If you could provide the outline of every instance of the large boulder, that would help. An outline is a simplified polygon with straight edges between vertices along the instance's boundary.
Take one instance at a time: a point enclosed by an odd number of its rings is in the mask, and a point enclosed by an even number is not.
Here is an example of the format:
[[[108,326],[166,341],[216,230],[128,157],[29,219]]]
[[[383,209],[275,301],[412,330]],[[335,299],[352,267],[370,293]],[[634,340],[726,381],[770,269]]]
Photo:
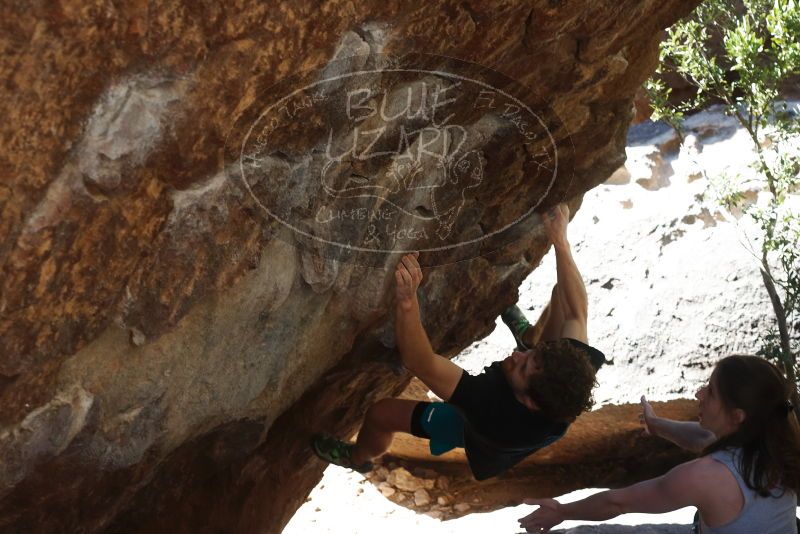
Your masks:
[[[1,10],[0,94],[0,233],[0,530],[36,532],[278,532],[320,477],[323,468],[306,447],[312,432],[352,433],[370,401],[401,391],[411,377],[399,368],[392,335],[391,290],[395,251],[421,248],[428,268],[422,295],[425,322],[437,351],[450,356],[492,329],[498,312],[516,299],[516,289],[547,249],[535,212],[566,198],[576,210],[582,193],[606,179],[622,163],[634,92],[656,65],[659,31],[690,11],[699,0],[516,3],[406,4],[375,2],[201,4],[194,2],[131,2],[123,5],[67,0],[56,3],[6,5]],[[403,137],[386,116],[368,115],[381,101],[374,93],[351,107],[345,98],[365,88],[383,88],[388,111],[401,108],[414,90],[459,88],[461,99],[439,101],[466,143],[446,158],[430,155],[449,143],[422,137],[451,131],[431,114],[407,120],[415,165],[399,166],[399,152],[374,158],[330,156],[362,128]],[[406,228],[380,226],[376,242],[369,226],[375,217],[404,221]],[[507,100],[502,108],[478,103],[484,89]],[[507,107],[511,101],[528,106],[528,124]]]

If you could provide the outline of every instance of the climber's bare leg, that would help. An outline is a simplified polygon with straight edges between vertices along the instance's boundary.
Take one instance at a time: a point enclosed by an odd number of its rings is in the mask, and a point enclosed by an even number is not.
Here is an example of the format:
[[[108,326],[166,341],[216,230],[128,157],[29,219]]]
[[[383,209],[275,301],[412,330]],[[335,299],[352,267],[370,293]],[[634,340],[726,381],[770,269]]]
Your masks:
[[[367,412],[361,429],[358,435],[356,446],[352,452],[351,459],[356,464],[362,464],[385,453],[391,444],[395,432],[411,433],[411,419],[413,411],[418,402],[414,400],[391,398],[385,398],[372,405]]]

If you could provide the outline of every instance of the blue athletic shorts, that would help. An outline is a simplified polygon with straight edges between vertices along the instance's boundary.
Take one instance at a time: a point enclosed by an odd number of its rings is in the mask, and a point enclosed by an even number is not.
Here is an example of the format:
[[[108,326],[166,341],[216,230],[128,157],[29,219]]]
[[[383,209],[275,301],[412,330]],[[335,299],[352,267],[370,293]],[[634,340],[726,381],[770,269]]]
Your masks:
[[[411,424],[411,433],[418,437],[429,439],[430,454],[437,456],[458,447],[464,448],[464,420],[456,407],[448,403],[438,402],[428,402],[420,401],[413,410]]]

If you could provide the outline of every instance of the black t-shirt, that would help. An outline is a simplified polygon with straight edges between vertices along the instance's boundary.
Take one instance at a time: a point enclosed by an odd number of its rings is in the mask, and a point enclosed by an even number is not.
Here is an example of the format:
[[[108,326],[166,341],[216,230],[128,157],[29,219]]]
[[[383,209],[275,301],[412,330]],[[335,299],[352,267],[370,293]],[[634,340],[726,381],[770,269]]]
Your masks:
[[[464,432],[466,454],[473,474],[477,480],[483,480],[497,475],[515,465],[529,455],[562,436],[568,427],[568,423],[555,421],[531,411],[517,400],[498,361],[484,369],[482,374],[474,376],[464,371],[453,393],[448,402],[460,408],[465,419]]]

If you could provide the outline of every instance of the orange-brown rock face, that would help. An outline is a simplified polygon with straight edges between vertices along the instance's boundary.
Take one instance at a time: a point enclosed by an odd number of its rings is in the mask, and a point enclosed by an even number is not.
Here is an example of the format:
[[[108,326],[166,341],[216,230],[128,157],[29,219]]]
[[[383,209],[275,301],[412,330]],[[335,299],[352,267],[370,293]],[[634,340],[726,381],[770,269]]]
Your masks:
[[[390,302],[394,256],[387,251],[421,249],[428,268],[422,295],[426,326],[438,351],[451,355],[491,329],[497,312],[515,300],[516,287],[547,249],[533,212],[566,198],[576,207],[582,195],[620,165],[635,90],[656,66],[658,31],[689,11],[698,0],[578,2],[310,3],[95,2],[66,1],[0,6],[0,113],[0,267],[0,530],[35,532],[278,532],[322,474],[306,445],[311,432],[351,433],[371,400],[400,391],[410,377],[397,371]]]

